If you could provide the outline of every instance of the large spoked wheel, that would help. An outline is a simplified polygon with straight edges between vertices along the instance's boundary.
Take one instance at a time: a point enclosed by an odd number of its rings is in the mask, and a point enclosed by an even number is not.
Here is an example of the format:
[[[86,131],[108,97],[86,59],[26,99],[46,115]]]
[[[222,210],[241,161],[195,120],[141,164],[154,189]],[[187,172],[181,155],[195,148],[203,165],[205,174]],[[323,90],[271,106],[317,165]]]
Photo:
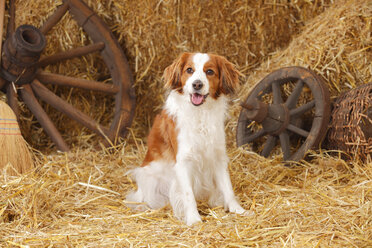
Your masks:
[[[3,52],[1,68],[0,88],[6,91],[8,104],[19,117],[18,102],[18,94],[61,152],[70,150],[62,136],[38,100],[45,102],[57,110],[75,120],[105,139],[105,144],[115,144],[119,137],[125,137],[128,128],[131,124],[133,118],[135,106],[135,95],[132,86],[133,80],[126,57],[112,33],[106,25],[86,4],[79,0],[64,0],[63,4],[56,9],[39,29],[30,25],[22,25],[15,29],[15,6],[14,1],[10,0],[9,7],[10,18],[7,29],[7,38],[3,46]],[[52,92],[46,85],[48,84],[78,88],[95,92],[101,92],[114,99],[115,105],[113,110],[114,116],[110,125],[102,125],[87,114],[78,109]],[[66,13],[70,14],[73,18],[84,30],[90,38],[93,43],[86,46],[78,47],[56,54],[45,56],[41,56],[46,43],[45,35],[57,24]],[[111,80],[103,82],[83,79],[47,72],[42,69],[48,66],[66,60],[87,55],[95,52],[99,52],[110,73]]]
[[[240,146],[247,144],[251,144],[253,148],[263,156],[267,157],[272,153],[279,149],[275,149],[279,143],[285,161],[298,161],[303,158],[305,154],[308,150],[316,147],[320,144],[326,133],[330,115],[330,101],[328,88],[321,78],[311,71],[301,67],[288,67],[275,71],[267,76],[257,84],[243,103],[237,126],[237,145]]]

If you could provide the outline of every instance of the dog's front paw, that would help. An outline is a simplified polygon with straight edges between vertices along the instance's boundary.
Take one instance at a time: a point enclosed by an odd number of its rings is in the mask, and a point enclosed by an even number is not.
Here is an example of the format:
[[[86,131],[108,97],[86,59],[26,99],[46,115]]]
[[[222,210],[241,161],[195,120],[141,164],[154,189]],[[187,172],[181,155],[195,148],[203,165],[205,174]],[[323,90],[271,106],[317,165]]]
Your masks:
[[[244,216],[250,216],[254,215],[254,212],[249,210],[244,210],[246,209],[242,208],[238,202],[233,202],[229,204],[228,208],[229,212],[238,214]]]
[[[202,221],[200,215],[198,214],[190,214],[186,216],[185,221],[186,225],[190,226],[194,224]]]
[[[245,210],[241,213],[239,213],[240,215],[245,216],[254,216],[255,214],[255,212],[250,210]]]

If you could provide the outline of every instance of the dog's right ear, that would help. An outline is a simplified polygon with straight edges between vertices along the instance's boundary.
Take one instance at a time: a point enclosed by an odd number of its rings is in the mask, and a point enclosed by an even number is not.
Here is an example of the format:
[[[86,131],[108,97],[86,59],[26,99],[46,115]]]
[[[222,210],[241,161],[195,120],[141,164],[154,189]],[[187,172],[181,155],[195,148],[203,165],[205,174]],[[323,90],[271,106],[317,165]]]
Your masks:
[[[173,90],[177,90],[182,93],[182,86],[181,77],[183,68],[186,62],[186,61],[190,55],[190,53],[182,53],[173,63],[166,68],[164,72],[163,77],[165,81],[165,88],[168,89]]]

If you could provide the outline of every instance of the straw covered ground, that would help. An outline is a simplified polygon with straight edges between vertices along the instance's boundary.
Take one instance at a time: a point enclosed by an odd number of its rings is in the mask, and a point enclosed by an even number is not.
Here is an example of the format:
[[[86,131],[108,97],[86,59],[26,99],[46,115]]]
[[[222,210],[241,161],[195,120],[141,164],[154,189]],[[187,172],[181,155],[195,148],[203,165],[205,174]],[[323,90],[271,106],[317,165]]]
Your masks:
[[[240,109],[238,102],[245,98],[252,86],[268,73],[283,66],[298,65],[314,69],[328,84],[333,98],[351,88],[370,82],[372,77],[371,28],[372,3],[368,0],[302,1],[139,1],[85,1],[110,25],[128,57],[134,75],[137,100],[136,115],[128,137],[115,149],[96,149],[98,139],[87,130],[67,120],[59,113],[47,107],[48,112],[73,150],[67,153],[58,153],[31,115],[22,105],[21,130],[26,139],[34,148],[35,170],[27,174],[16,176],[0,174],[0,247],[7,247],[277,247],[372,247],[372,161],[363,162],[351,154],[348,161],[341,159],[340,152],[323,150],[310,153],[309,158],[293,169],[280,165],[281,154],[266,159],[246,148],[237,148],[235,142],[236,124]],[[226,125],[227,140],[231,177],[235,191],[244,207],[255,212],[255,216],[245,217],[227,213],[221,208],[209,209],[203,202],[198,206],[204,222],[189,228],[173,217],[170,207],[138,213],[127,208],[124,201],[126,194],[135,186],[126,175],[127,170],[140,164],[146,152],[146,136],[154,116],[164,102],[161,77],[163,69],[182,51],[206,51],[221,54],[237,65],[243,76],[241,89],[232,101],[230,118]],[[70,18],[65,17],[48,37],[47,54],[84,44],[89,40]],[[53,88],[54,91],[97,119],[109,122],[112,116],[108,109],[102,109],[102,100],[110,106],[110,99],[77,90]],[[92,55],[47,68],[51,71],[69,75],[95,79],[107,77],[107,72],[98,56]],[[17,24],[30,23],[38,26],[59,3],[54,1],[19,1]]]

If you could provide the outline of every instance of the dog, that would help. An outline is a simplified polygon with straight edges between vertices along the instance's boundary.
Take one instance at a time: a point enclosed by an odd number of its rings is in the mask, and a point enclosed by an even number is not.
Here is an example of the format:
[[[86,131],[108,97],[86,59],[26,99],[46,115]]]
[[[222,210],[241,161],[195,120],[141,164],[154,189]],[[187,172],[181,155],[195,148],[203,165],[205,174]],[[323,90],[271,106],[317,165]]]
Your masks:
[[[148,150],[141,166],[131,171],[133,178],[137,182],[138,189],[127,196],[126,201],[131,202],[142,202],[148,207],[154,209],[163,207],[170,202],[176,217],[183,221],[189,226],[201,221],[197,208],[197,201],[207,201],[210,207],[224,206],[229,212],[245,215],[252,214],[243,209],[235,197],[228,170],[228,157],[226,153],[224,122],[227,115],[228,103],[228,96],[236,90],[239,84],[239,73],[227,59],[219,55],[202,53],[183,53],[169,66],[165,69],[163,77],[168,94],[163,110],[156,116],[148,137]]]

